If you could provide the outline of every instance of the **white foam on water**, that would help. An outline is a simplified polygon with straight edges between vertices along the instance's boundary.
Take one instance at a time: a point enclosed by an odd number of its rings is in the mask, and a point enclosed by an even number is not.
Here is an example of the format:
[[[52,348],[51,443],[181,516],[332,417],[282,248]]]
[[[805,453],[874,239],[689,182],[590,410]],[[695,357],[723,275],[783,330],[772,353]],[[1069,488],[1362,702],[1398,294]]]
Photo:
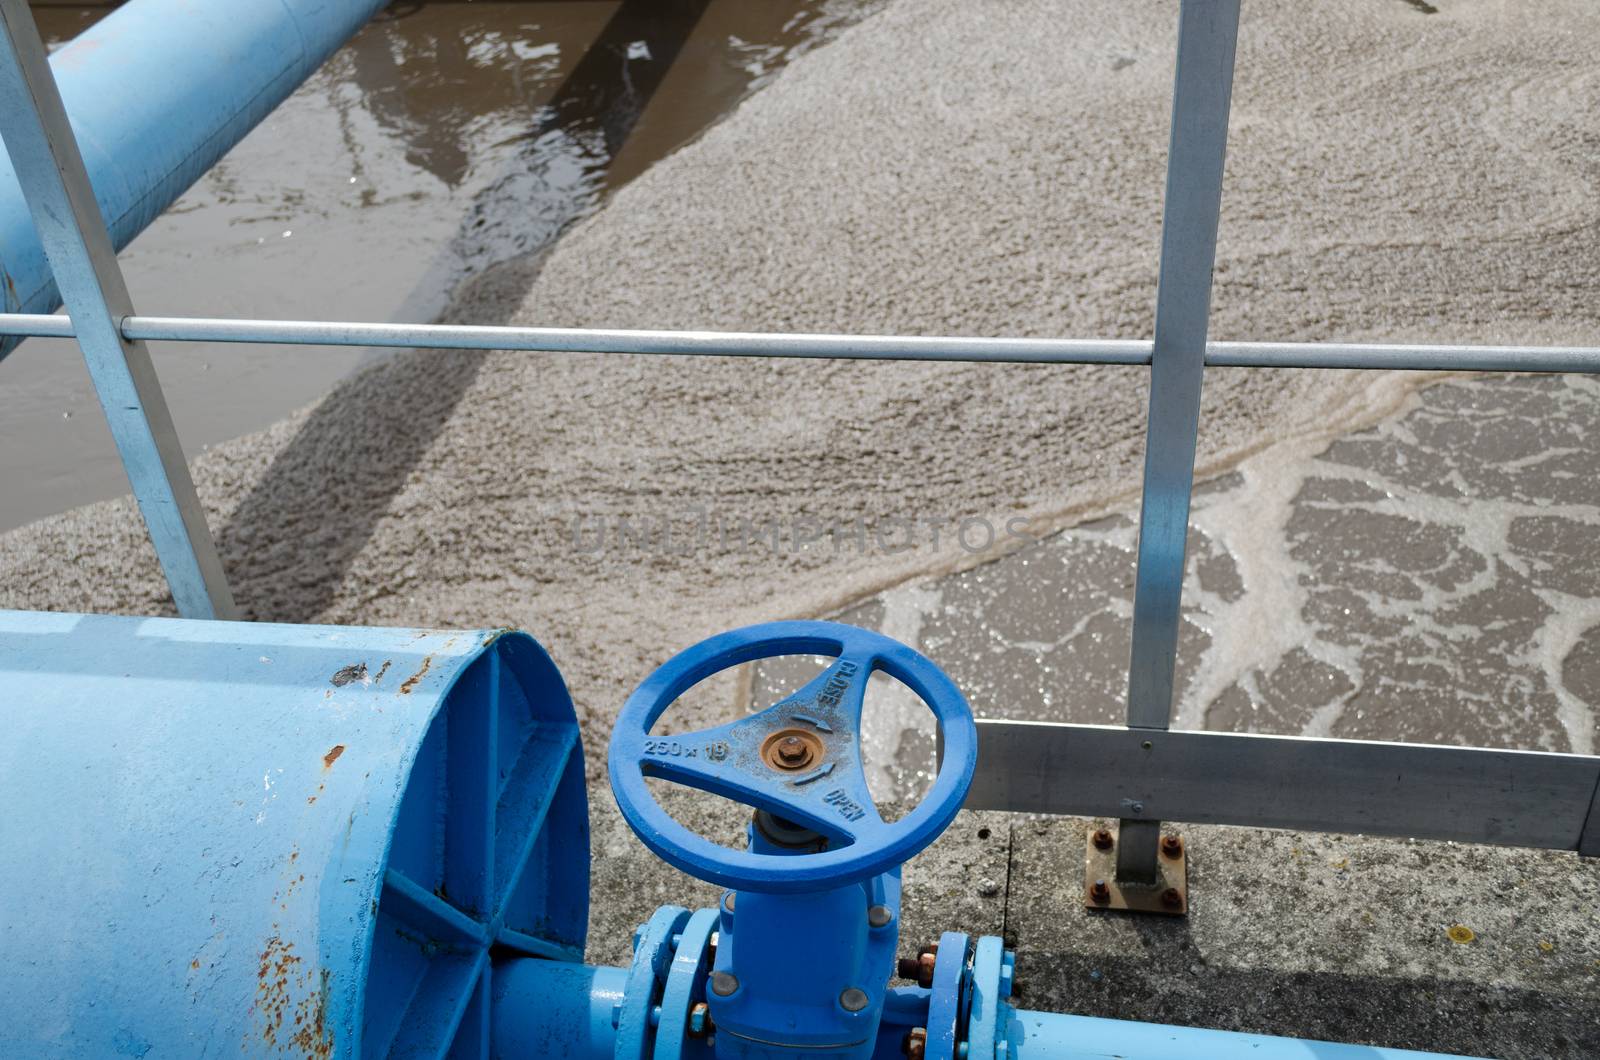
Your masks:
[[[1590,450],[1582,426],[1600,404],[1600,387],[1585,379],[1543,392],[1513,380],[1448,381],[1441,390],[1418,391],[1418,377],[1389,377],[1346,408],[1338,429],[1284,439],[1250,454],[1198,492],[1190,518],[1195,533],[1185,580],[1186,655],[1180,663],[1175,728],[1227,728],[1241,723],[1237,716],[1211,715],[1221,703],[1262,713],[1245,727],[1313,736],[1436,740],[1593,753],[1596,713],[1584,687],[1569,687],[1563,670],[1575,646],[1600,622],[1600,600],[1568,587],[1558,568],[1586,571],[1584,557],[1529,545],[1527,518],[1600,527],[1600,502],[1556,473]],[[1120,700],[1125,659],[1077,642],[1096,627],[1132,622],[1132,570],[1138,534],[1135,510],[1079,525],[992,565],[948,576],[937,572],[882,594],[884,632],[966,666],[968,682],[980,675],[978,691],[1036,717],[1083,721],[1083,710],[1103,710],[1107,692]],[[890,776],[903,790],[910,776],[904,756],[920,707],[908,692],[885,683],[864,723],[875,780]],[[1006,609],[1044,606],[1063,593],[1060,628],[1015,620]],[[1083,695],[1053,698],[1064,689],[1093,687],[1091,708]],[[1089,668],[1072,674],[1058,672],[1064,657]],[[957,613],[976,617],[975,626],[941,617]]]
[[[1569,689],[1564,676],[1564,663],[1586,632],[1600,624],[1600,599],[1581,597],[1542,588],[1537,593],[1553,612],[1539,629],[1526,655],[1518,660],[1537,666],[1543,672],[1547,684],[1559,700],[1558,718],[1568,738],[1572,753],[1591,755],[1595,753],[1596,719],[1595,707]]]
[[[1232,601],[1205,589],[1191,576],[1184,595],[1199,606],[1185,617],[1209,634],[1211,642],[1176,711],[1176,728],[1204,728],[1206,711],[1230,686],[1238,684],[1254,703],[1261,698],[1255,682],[1258,675],[1271,670],[1288,652],[1300,647],[1316,659],[1345,672],[1355,686],[1360,684],[1360,665],[1354,653],[1319,637],[1317,629],[1304,616],[1309,597],[1307,568],[1290,553],[1287,530],[1294,500],[1303,487],[1310,459],[1326,445],[1322,439],[1300,439],[1267,450],[1243,462],[1235,470],[1243,484],[1195,506],[1190,522],[1230,555],[1245,590]],[[1317,704],[1318,728],[1327,731],[1341,703]]]
[[[1526,518],[1559,519],[1600,527],[1600,505],[1486,494],[1457,466],[1445,467],[1441,480],[1424,488],[1403,480],[1409,449],[1452,460],[1451,451],[1429,447],[1411,426],[1417,416],[1488,424],[1509,413],[1494,403],[1493,381],[1453,384],[1475,388],[1473,409],[1433,408],[1419,401],[1360,436],[1390,443],[1396,473],[1329,459],[1326,438],[1293,440],[1273,446],[1237,465],[1238,485],[1198,498],[1190,522],[1231,558],[1245,591],[1230,598],[1203,587],[1192,563],[1185,588],[1186,619],[1211,638],[1176,710],[1175,727],[1204,728],[1209,709],[1234,685],[1257,704],[1262,699],[1258,681],[1296,650],[1344,674],[1351,687],[1325,702],[1300,704],[1311,711],[1301,733],[1327,737],[1371,678],[1392,678],[1364,672],[1363,651],[1374,643],[1359,628],[1337,629],[1310,617],[1313,595],[1339,589],[1357,598],[1382,625],[1401,630],[1410,663],[1435,666],[1446,675],[1447,692],[1477,706],[1479,716],[1517,726],[1502,693],[1515,687],[1526,698],[1546,689],[1559,700],[1558,720],[1572,751],[1593,754],[1596,729],[1595,708],[1566,685],[1564,662],[1586,632],[1600,624],[1600,600],[1545,588],[1532,589],[1548,611],[1522,648],[1494,661],[1505,669],[1486,682],[1472,645],[1505,629],[1511,618],[1492,618],[1482,625],[1446,617],[1475,600],[1488,600],[1492,617],[1507,572],[1530,583],[1541,560],[1518,551],[1510,538],[1515,521]],[[1413,570],[1404,565],[1403,541],[1364,540],[1355,557],[1336,554],[1341,544],[1289,529],[1295,514],[1318,510],[1338,514],[1363,513],[1416,526],[1417,536],[1443,529],[1449,540],[1447,559],[1434,570]],[[1547,462],[1582,449],[1557,445],[1530,455],[1486,462],[1496,471],[1536,475]],[[1372,499],[1325,501],[1301,497],[1310,481],[1357,483],[1373,493]],[[1328,582],[1328,570],[1348,562],[1393,591]],[[1574,380],[1585,401],[1600,393],[1593,380]],[[1373,639],[1392,634],[1368,630]]]

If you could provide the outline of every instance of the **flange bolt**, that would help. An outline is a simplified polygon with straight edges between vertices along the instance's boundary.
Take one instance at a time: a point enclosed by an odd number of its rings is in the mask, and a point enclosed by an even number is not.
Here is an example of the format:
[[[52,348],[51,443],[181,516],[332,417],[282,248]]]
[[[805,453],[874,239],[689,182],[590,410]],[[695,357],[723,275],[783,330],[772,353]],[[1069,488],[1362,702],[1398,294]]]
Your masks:
[[[901,1051],[911,1060],[925,1060],[927,1032],[925,1028],[917,1027],[911,1029],[906,1035],[901,1044]]]
[[[1090,898],[1097,904],[1108,904],[1111,896],[1109,887],[1105,880],[1095,880],[1091,886],[1090,891]]]
[[[936,952],[926,947],[916,958],[900,958],[897,964],[897,973],[901,978],[912,980],[925,987],[931,987],[937,960]]]
[[[1112,848],[1114,844],[1114,837],[1110,831],[1102,828],[1095,831],[1092,837],[1092,841],[1095,848],[1101,850],[1108,850]]]
[[[1173,835],[1167,835],[1162,837],[1160,844],[1161,852],[1169,858],[1176,859],[1183,854],[1183,842],[1180,837]]]
[[[692,1038],[700,1038],[706,1036],[711,1026],[708,1005],[704,1002],[697,1002],[691,1008],[689,1015],[687,1031],[688,1036]]]

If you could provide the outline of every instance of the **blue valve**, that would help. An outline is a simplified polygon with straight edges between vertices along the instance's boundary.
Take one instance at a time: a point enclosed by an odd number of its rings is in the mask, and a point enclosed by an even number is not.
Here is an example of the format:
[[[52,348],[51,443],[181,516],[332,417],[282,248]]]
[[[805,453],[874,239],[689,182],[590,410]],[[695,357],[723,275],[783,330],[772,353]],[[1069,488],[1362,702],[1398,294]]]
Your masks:
[[[958,813],[974,774],[977,752],[976,726],[964,695],[936,665],[914,650],[879,633],[829,621],[785,621],[752,626],[716,635],[678,654],[650,675],[628,699],[616,723],[608,754],[611,784],[621,811],[640,839],[661,858],[690,875],[734,889],[771,893],[803,893],[841,887],[895,869],[938,837]],[[933,710],[942,731],[943,761],[928,794],[912,812],[892,824],[883,820],[868,791],[860,746],[861,711],[868,678],[878,670],[904,683]],[[738,664],[786,655],[832,656],[836,661],[803,688],[756,715],[689,734],[656,737],[650,730],[675,700],[698,682]],[[823,837],[820,851],[795,855],[730,850],[688,830],[659,807],[645,783],[645,777],[661,778],[733,799]]]

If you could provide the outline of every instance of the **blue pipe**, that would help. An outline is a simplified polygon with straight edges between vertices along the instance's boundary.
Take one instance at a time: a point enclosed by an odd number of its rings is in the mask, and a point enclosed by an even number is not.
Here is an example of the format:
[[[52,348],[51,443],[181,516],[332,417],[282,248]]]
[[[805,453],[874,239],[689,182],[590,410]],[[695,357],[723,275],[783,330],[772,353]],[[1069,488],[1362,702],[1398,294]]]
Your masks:
[[[1109,1019],[1013,1009],[1007,1029],[1005,1060],[1167,1060],[1196,1060],[1332,1060],[1440,1060],[1440,1054]]]
[[[550,1060],[613,1060],[617,1036],[614,1016],[624,1000],[628,974],[625,969],[515,957],[495,966],[490,1037],[498,1056],[538,1057]]]
[[[120,251],[290,94],[389,0],[132,0],[53,54],[51,65],[114,246]],[[0,153],[0,302],[5,312],[50,313],[61,301],[9,158]],[[0,337],[0,359],[22,340]]]
[[[0,1053],[0,1057],[55,1058],[234,1056],[431,1056],[488,1057],[487,1009],[503,961],[515,954],[580,960],[588,915],[587,811],[576,719],[556,666],[535,642],[521,633],[280,625],[0,610]],[[530,1002],[540,1009],[561,999],[540,992]]]
[[[995,1050],[996,1060],[1125,1060],[1341,1060],[1449,1060],[1442,1054],[1015,1009],[1002,1003],[1003,1050]],[[607,1060],[620,1054],[614,1014],[625,1000],[628,974],[622,969],[517,957],[496,964],[491,1037],[500,1055],[545,1057],[551,1060]],[[890,990],[890,1012],[873,1054],[874,1060],[898,1060],[902,1055],[902,1039],[908,1026],[929,1023],[929,991],[915,988]],[[673,1058],[702,1055],[688,1041],[656,1042],[652,1056]],[[928,1056],[961,1056],[966,1046],[935,1048],[930,1028]],[[718,1050],[716,1056],[730,1055],[740,1050]]]

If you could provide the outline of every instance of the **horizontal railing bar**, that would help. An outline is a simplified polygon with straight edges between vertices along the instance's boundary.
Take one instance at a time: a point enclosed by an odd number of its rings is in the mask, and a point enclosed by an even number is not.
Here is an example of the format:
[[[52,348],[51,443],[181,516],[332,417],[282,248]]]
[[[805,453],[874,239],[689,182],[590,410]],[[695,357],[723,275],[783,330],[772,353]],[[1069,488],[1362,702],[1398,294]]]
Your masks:
[[[1111,818],[1137,818],[1322,832],[1369,834],[1564,850],[1578,850],[1600,778],[1600,756],[1213,732],[1137,730],[1120,727],[979,719],[981,754],[967,804],[968,808]]]
[[[1243,342],[1214,342],[1207,344],[1207,367],[1259,367],[1549,373],[1600,373],[1600,347],[1571,347]]]
[[[124,334],[130,339],[216,342],[609,353],[666,355],[1022,363],[1080,363],[1140,366],[1149,364],[1151,343],[1134,340],[1084,340],[878,336],[647,330],[571,329],[466,325],[341,323],[132,316],[123,321]],[[0,315],[0,333],[71,336],[71,328],[61,329],[59,317]]]
[[[1077,363],[1149,366],[1152,346],[1149,340],[1102,340],[843,335],[644,330],[557,329],[471,325],[397,324],[132,316],[123,320],[123,334],[130,340],[362,346],[679,355],[951,361],[1018,363]],[[1208,342],[1206,361],[1208,367],[1353,368],[1363,369],[1559,373],[1600,373],[1600,347],[1568,347],[1245,342]],[[62,315],[0,314],[0,335],[73,338],[72,320]]]
[[[75,333],[72,320],[68,316],[55,314],[34,314],[0,313],[0,335],[15,336],[61,338],[75,338]]]

